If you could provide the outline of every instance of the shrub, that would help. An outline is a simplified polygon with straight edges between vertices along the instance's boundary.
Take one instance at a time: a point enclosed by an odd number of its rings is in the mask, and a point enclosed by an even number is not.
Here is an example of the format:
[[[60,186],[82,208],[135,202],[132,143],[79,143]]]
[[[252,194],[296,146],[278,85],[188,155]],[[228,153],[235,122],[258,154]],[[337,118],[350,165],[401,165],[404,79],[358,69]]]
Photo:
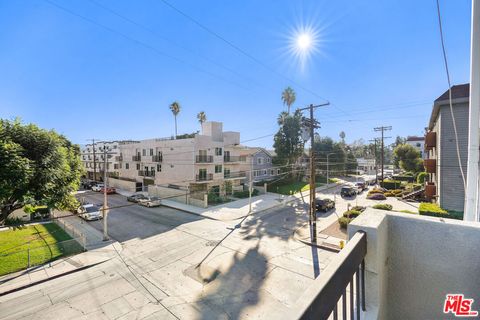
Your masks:
[[[460,220],[464,220],[463,219],[464,212],[458,211],[448,210],[449,218]]]
[[[396,190],[392,190],[389,192],[395,195],[399,195],[402,194],[403,191],[400,189],[394,189]]]
[[[420,184],[421,184],[425,183],[425,179],[428,177],[428,173],[426,172],[420,172],[417,177],[417,183]]]
[[[382,193],[383,195],[384,191],[384,190],[376,188],[373,189],[368,192],[369,194],[376,193]]]
[[[387,210],[389,211],[392,210],[392,205],[388,204],[377,204],[373,206],[374,209]]]
[[[237,198],[248,198],[249,196],[249,191],[247,190],[243,190],[245,191],[237,191],[233,193],[233,196]],[[256,196],[260,193],[259,192],[257,189],[253,189],[252,192],[252,196]]]
[[[348,210],[350,211],[346,211],[343,213],[343,217],[350,218],[352,219],[356,217],[362,213],[361,211],[353,210]]]
[[[388,192],[384,193],[384,196],[387,197],[394,197],[395,195],[394,194],[390,192]]]
[[[414,182],[415,180],[414,176],[412,175],[408,175],[404,174],[406,175],[401,175],[393,176],[394,180],[401,181]]]
[[[338,223],[339,223],[341,228],[346,229],[348,225],[351,221],[353,219],[350,219],[345,217],[341,217],[338,219]]]
[[[412,214],[417,214],[419,213],[411,211],[409,210],[400,210],[400,212]]]
[[[449,218],[449,215],[447,211],[441,208],[438,204],[432,203],[421,203],[419,207],[419,214],[421,215],[437,217],[444,217]]]
[[[389,180],[385,179],[385,180],[381,182],[381,186],[384,188],[389,190],[396,189],[400,188],[401,184],[401,181],[397,180]]]
[[[359,211],[361,212],[365,211],[366,207],[360,206],[355,206],[350,209],[351,210]]]

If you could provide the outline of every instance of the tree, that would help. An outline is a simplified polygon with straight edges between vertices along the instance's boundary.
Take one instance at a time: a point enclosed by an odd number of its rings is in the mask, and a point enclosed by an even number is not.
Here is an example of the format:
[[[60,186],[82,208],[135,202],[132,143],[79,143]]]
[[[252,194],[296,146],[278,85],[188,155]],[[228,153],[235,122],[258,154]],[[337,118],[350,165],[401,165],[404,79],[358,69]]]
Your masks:
[[[53,131],[46,131],[32,124],[24,125],[18,120],[12,121],[0,120],[0,205],[1,211],[0,224],[4,222],[13,211],[27,205],[46,205],[50,208],[67,209],[73,208],[77,202],[72,193],[78,189],[83,170],[80,159],[80,150],[78,145],[74,145],[63,136]]]
[[[421,157],[420,153],[417,149],[412,146],[408,144],[401,144],[396,147],[393,152],[395,160],[395,162],[399,164],[400,168],[401,168],[407,171],[418,172],[424,171],[423,165],[423,161]]]
[[[399,136],[397,136],[394,143],[394,147],[397,147],[398,146],[406,143],[406,139]]]
[[[316,168],[326,173],[327,169],[327,159],[328,161],[328,169],[331,176],[339,175],[345,171],[346,153],[341,143],[335,142],[329,137],[316,137],[314,142],[313,149],[315,153],[316,164]]]
[[[345,168],[347,172],[354,172],[357,170],[358,164],[355,156],[352,152],[348,152],[347,155],[346,159],[346,163]]]
[[[291,105],[295,102],[296,98],[296,94],[294,90],[291,87],[287,87],[282,93],[281,98],[283,102],[283,104],[287,106],[287,114],[290,114],[290,109]]]
[[[341,131],[339,134],[340,139],[341,137],[342,143],[343,144],[345,145],[345,139],[346,135],[344,131]]]
[[[202,125],[207,119],[206,115],[204,111],[202,111],[197,114],[197,118],[200,124]]]
[[[302,126],[301,121],[302,117],[301,112],[297,110],[293,115],[285,115],[282,113],[279,117],[279,124],[280,128],[274,137],[274,148],[278,158],[282,162],[280,163],[294,164],[299,157],[303,154],[304,146],[301,135],[302,131]]]
[[[181,111],[181,107],[179,103],[180,102],[174,101],[169,107],[172,112],[174,116],[175,122],[175,139],[177,136],[177,116],[180,112]]]

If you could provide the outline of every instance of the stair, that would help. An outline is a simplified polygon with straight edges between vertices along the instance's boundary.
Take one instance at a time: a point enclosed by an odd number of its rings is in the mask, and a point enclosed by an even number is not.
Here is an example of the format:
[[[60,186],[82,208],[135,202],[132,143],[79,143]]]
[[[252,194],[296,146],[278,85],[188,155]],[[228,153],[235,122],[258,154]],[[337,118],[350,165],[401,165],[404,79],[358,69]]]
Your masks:
[[[403,196],[402,195],[402,200],[410,199],[419,195],[423,193],[424,193],[425,189],[423,188],[418,190],[417,190],[407,194]]]

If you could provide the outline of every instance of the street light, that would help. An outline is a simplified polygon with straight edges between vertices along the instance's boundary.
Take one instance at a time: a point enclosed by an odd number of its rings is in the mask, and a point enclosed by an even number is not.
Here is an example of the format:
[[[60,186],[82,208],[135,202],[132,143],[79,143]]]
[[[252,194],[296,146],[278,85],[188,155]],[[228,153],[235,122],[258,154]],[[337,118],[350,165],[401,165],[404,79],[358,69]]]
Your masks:
[[[335,152],[331,152],[333,153],[328,153],[327,156],[327,190],[329,187],[329,156],[333,154],[335,154]]]

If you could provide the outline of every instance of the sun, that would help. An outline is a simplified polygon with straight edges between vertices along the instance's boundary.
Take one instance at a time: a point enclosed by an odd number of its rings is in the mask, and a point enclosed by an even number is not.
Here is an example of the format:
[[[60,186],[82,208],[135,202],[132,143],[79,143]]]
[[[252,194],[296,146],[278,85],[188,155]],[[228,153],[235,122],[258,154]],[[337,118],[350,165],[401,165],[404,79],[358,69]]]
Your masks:
[[[319,52],[320,36],[318,31],[314,27],[310,26],[298,26],[294,28],[288,37],[289,40],[288,49],[289,54],[295,58],[299,64],[300,67],[303,71],[306,67],[307,63],[314,54]]]
[[[299,49],[304,51],[309,49],[312,43],[312,38],[310,34],[304,33],[302,34],[300,34],[297,39],[297,45]]]

